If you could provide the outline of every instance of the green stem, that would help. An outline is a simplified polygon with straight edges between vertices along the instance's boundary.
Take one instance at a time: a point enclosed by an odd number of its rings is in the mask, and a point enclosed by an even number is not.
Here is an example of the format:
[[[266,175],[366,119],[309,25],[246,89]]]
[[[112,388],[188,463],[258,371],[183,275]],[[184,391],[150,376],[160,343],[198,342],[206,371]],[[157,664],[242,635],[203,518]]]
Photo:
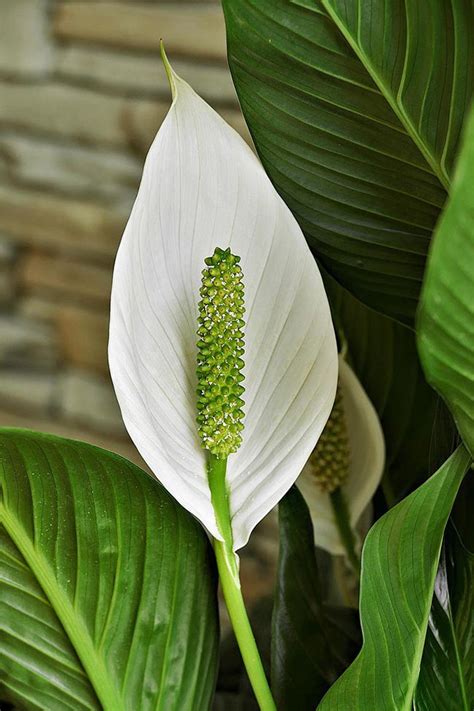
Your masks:
[[[214,539],[214,548],[220,580],[224,597],[234,631],[249,678],[261,711],[276,711],[276,706],[269,687],[255,640],[247,614],[241,590],[237,556],[233,550],[233,542],[228,494],[225,480],[227,460],[217,458],[209,453],[208,462],[208,474],[212,500],[218,527],[225,541]]]
[[[331,503],[332,505],[337,527],[348,558],[354,570],[358,577],[360,576],[360,560],[356,552],[356,539],[350,521],[347,505],[341,488],[339,487],[330,494]]]

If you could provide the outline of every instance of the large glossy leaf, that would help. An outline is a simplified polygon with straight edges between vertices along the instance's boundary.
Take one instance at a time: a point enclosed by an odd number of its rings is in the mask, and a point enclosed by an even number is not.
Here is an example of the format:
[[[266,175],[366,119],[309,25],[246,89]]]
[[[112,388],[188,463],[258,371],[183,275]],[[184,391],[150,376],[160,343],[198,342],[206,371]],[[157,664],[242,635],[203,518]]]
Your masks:
[[[452,523],[447,530],[437,577],[427,636],[415,699],[415,711],[471,711],[474,706],[474,667],[473,663],[474,641],[474,555],[466,546]]]
[[[218,626],[216,600],[216,580],[210,547],[200,526],[147,474],[121,457],[89,445],[23,430],[0,430],[0,699],[14,702],[23,711],[45,709],[52,711],[104,709],[108,711],[209,708],[214,689],[217,661]]]
[[[352,660],[359,647],[359,631],[354,609],[338,608],[325,604],[317,566],[312,523],[307,505],[297,488],[293,487],[279,504],[280,542],[280,554],[272,624],[272,689],[280,711],[313,711],[317,702]]]
[[[413,320],[431,234],[446,196],[464,114],[474,85],[473,0],[414,2],[394,0],[223,0],[226,18],[229,60],[242,108],[264,166],[278,190],[299,221],[313,250],[332,274],[363,301],[405,323]]]
[[[436,232],[428,264],[426,277],[423,289],[418,322],[418,341],[421,359],[429,382],[442,394],[451,410],[460,432],[468,448],[474,454],[474,189],[474,109],[466,128],[465,139],[450,199]]]
[[[426,382],[419,360],[413,331],[364,305],[325,274],[325,282],[335,322],[344,346],[348,349],[347,357],[378,413],[385,436],[386,450],[386,471],[383,482],[384,491],[390,504],[396,502],[438,469],[456,447],[456,431],[451,418],[442,400]]]
[[[419,673],[444,529],[459,487],[470,462],[468,453],[462,445],[430,479],[381,518],[370,530],[363,548],[360,599],[360,614],[364,642],[359,656],[330,689],[318,708],[322,711],[366,711],[370,709],[389,711],[408,711],[411,707]]]

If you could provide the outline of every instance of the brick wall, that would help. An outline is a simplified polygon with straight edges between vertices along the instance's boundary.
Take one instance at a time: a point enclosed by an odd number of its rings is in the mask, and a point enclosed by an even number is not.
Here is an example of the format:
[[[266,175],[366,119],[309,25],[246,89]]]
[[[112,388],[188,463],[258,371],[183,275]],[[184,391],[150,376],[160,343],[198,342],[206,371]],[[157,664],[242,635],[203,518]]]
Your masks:
[[[157,48],[161,36],[177,71],[233,125],[245,135],[225,57],[225,30],[219,2],[176,2],[121,0],[0,0],[0,424],[31,427],[93,441],[137,459],[123,427],[108,375],[106,356],[109,293],[114,254],[135,195],[146,151],[169,105],[169,90]]]

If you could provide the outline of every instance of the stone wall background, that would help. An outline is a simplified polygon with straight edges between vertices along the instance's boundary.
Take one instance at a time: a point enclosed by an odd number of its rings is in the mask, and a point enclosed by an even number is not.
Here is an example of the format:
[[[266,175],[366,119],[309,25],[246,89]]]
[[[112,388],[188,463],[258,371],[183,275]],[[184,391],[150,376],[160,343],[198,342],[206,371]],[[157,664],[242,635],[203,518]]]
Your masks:
[[[26,427],[92,442],[142,463],[126,433],[110,381],[106,357],[109,295],[114,256],[136,193],[146,152],[169,106],[170,93],[159,53],[160,36],[175,69],[249,141],[226,62],[224,19],[219,1],[181,0],[0,0],[0,426]],[[274,514],[261,523],[244,552],[241,571],[243,586],[249,603],[258,599],[273,586],[277,539]]]
[[[113,259],[138,186],[144,157],[171,100],[158,49],[160,36],[177,71],[244,136],[245,130],[226,63],[224,19],[219,2],[142,0],[0,0],[0,424],[30,427],[94,442],[138,460],[124,429],[110,382],[106,356],[109,296]]]

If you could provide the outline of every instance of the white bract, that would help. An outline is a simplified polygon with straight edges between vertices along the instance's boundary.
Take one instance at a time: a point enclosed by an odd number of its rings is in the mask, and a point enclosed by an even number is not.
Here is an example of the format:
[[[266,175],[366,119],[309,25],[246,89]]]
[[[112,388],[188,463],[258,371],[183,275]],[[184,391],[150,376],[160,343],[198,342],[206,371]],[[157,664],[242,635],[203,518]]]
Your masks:
[[[241,257],[246,299],[244,425],[242,446],[228,459],[227,474],[235,551],[246,543],[253,527],[270,511],[296,479],[320,435],[330,413],[335,394],[338,366],[334,331],[320,274],[296,221],[274,189],[255,155],[240,137],[189,86],[168,68],[174,101],[147,155],[139,191],[117,255],[112,288],[109,354],[111,374],[126,427],[137,448],[157,478],[185,508],[198,518],[215,538],[222,539],[216,524],[207,478],[205,453],[201,447],[196,424],[196,337],[200,279],[205,260],[217,247],[228,248]]]
[[[357,534],[364,512],[369,504],[382,478],[385,462],[385,446],[383,432],[376,412],[355,374],[346,362],[340,357],[339,366],[339,385],[341,390],[349,443],[349,473],[346,482],[341,486],[348,508],[352,527]],[[341,555],[345,553],[336,524],[329,494],[322,492],[314,480],[310,458],[303,470],[297,483],[309,507],[313,524],[315,544],[335,555]]]

